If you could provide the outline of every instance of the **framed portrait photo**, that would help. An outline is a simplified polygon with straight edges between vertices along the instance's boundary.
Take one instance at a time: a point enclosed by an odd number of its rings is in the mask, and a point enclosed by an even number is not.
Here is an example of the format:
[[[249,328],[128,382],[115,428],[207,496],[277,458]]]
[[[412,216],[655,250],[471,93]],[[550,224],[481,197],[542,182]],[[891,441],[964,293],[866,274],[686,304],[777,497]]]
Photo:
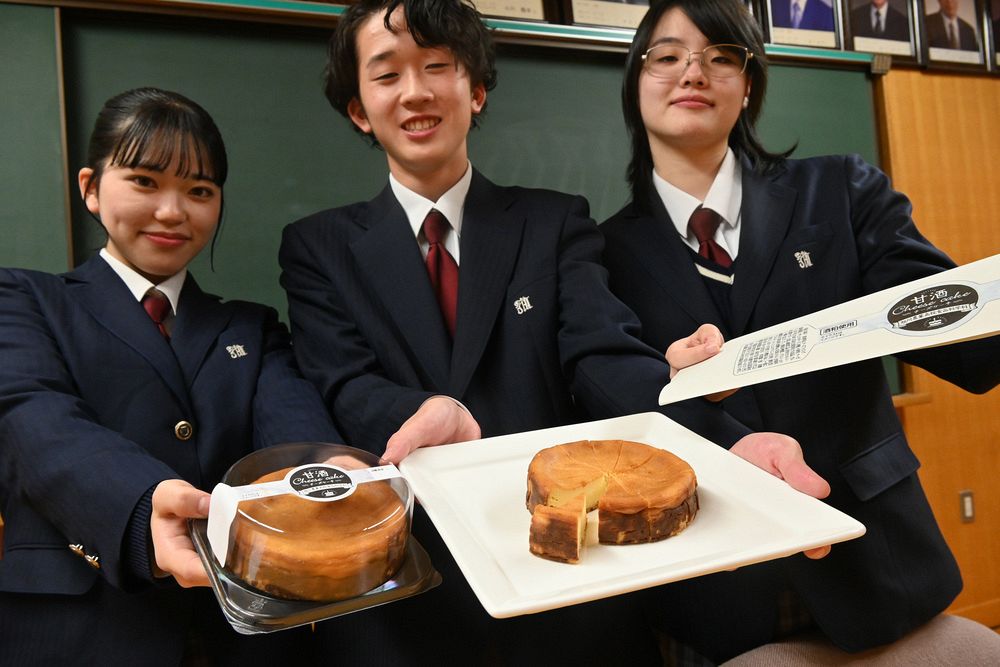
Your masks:
[[[575,24],[590,25],[636,29],[649,8],[650,0],[563,0],[568,23]]]
[[[911,0],[843,0],[844,31],[846,46],[855,51],[890,54],[896,59],[915,63],[919,57],[914,27],[915,3]]]
[[[925,0],[922,19],[923,29],[923,39],[928,65],[955,68],[981,68],[985,65],[984,50],[984,36],[981,30],[981,19],[984,10],[981,0]]]
[[[762,0],[763,17],[771,43],[830,48],[840,48],[839,32],[840,5],[834,0]]]
[[[990,0],[989,10],[990,42],[992,71],[1000,73],[1000,0]]]
[[[558,22],[558,0],[476,0],[475,5],[479,12],[485,16],[517,20]]]

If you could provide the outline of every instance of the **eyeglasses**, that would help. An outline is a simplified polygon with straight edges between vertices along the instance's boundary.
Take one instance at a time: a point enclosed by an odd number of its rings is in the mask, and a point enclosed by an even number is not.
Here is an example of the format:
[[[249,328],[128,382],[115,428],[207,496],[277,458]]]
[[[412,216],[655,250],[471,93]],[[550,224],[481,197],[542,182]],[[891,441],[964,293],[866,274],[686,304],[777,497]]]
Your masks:
[[[702,71],[709,79],[720,79],[734,77],[743,73],[754,54],[744,47],[730,44],[709,45],[699,52],[693,52],[683,46],[675,44],[660,44],[649,49],[642,57],[644,69],[652,76],[663,79],[679,79],[690,65],[693,58],[697,56]]]

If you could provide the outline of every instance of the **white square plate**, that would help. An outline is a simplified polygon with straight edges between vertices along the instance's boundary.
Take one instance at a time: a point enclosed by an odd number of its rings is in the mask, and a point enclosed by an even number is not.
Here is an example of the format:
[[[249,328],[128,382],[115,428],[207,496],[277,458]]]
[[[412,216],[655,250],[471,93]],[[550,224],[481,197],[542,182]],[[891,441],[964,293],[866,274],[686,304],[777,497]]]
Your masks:
[[[497,618],[538,612],[794,554],[803,550],[863,536],[865,527],[846,514],[792,489],[785,483],[657,413],[649,413],[417,450],[399,466],[487,612]],[[632,545],[587,544],[579,564],[557,563],[530,554],[528,547],[530,516],[525,506],[527,466],[536,452],[549,446],[584,439],[621,439],[638,441],[667,450],[686,460],[697,474],[700,509],[693,523],[677,536],[656,543]]]

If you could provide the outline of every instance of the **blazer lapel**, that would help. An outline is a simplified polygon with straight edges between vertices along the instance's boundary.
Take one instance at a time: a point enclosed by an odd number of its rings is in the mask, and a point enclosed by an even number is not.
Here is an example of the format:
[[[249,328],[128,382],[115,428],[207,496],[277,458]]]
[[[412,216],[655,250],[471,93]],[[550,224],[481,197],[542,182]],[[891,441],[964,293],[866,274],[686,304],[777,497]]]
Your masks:
[[[653,233],[641,236],[641,242],[636,235],[636,245],[632,248],[635,261],[645,265],[646,272],[655,279],[664,293],[675,295],[675,301],[695,322],[716,324],[728,339],[728,329],[711,296],[685,244],[679,237],[661,199],[654,193],[650,200],[652,215],[644,215],[633,208],[636,224],[648,226]]]
[[[169,343],[159,333],[141,306],[111,267],[100,256],[96,256],[65,276],[69,283],[75,283],[74,294],[84,308],[88,310],[97,321],[114,335],[143,356],[153,367],[183,406],[190,409],[187,387],[179,365]]]
[[[485,350],[503,303],[517,257],[525,222],[523,216],[507,213],[514,200],[509,192],[497,187],[477,172],[474,172],[463,213],[456,334],[448,389],[452,395],[459,397],[463,395]]]
[[[790,224],[797,195],[795,190],[774,181],[774,177],[758,176],[744,161],[743,168],[743,197],[739,248],[731,301],[733,335],[738,336],[743,334],[758,299],[775,261],[778,250]]]
[[[413,352],[411,357],[433,381],[435,390],[443,391],[447,384],[450,363],[451,343],[435,296],[431,288],[422,256],[403,209],[387,186],[378,197],[371,201],[367,219],[361,222],[368,225],[368,231],[351,245],[359,272],[384,304],[391,318]]]
[[[188,386],[192,385],[211,347],[230,320],[229,309],[220,307],[219,298],[205,293],[200,289],[192,275],[188,273],[179,302],[179,308],[172,332],[171,341],[174,352],[179,362]]]

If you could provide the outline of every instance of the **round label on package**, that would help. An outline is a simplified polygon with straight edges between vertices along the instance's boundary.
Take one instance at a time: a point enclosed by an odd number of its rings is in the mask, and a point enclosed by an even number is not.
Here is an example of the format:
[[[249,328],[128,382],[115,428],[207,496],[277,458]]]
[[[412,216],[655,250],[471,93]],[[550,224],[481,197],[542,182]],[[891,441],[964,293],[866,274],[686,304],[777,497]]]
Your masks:
[[[326,502],[338,500],[348,497],[353,493],[356,487],[350,475],[344,470],[334,466],[323,464],[309,464],[292,469],[285,477],[285,481],[296,494],[307,499],[322,502]]]
[[[887,316],[890,325],[897,331],[918,334],[933,334],[955,325],[977,312],[979,295],[974,288],[961,284],[948,284],[925,288],[898,301],[889,310]]]

